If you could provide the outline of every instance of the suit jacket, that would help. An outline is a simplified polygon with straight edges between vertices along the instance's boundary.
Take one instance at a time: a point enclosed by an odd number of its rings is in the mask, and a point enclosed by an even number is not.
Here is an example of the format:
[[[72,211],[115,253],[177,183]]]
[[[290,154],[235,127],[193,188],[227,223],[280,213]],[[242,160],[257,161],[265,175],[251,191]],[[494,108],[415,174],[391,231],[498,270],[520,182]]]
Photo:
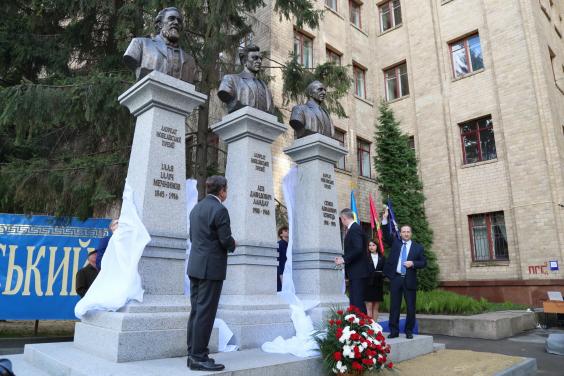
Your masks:
[[[370,268],[368,262],[372,260],[367,260],[367,248],[368,244],[366,236],[358,223],[354,222],[348,230],[344,240],[344,253],[343,257],[345,262],[345,272],[349,279],[353,279],[366,278],[370,276]]]
[[[273,114],[274,110],[272,95],[269,89],[265,83],[246,71],[242,71],[241,73],[235,74],[225,75],[222,80],[218,92],[218,96],[223,100],[228,96],[232,98],[232,101],[226,102],[229,114],[230,113],[246,106],[253,107],[265,112]],[[261,93],[265,96],[265,100],[262,105],[258,102],[257,94],[254,89],[253,80],[259,85],[259,90],[265,90]]]
[[[126,65],[131,69],[135,71],[137,80],[139,80],[152,71],[158,71],[184,81],[192,83],[196,80],[196,67],[194,58],[180,49],[180,61],[181,67],[180,72],[180,76],[173,75],[167,56],[167,46],[163,38],[159,35],[153,38],[145,37],[139,37],[132,40],[123,57]]]
[[[417,269],[421,269],[426,267],[426,259],[424,255],[424,249],[422,245],[412,240],[411,245],[407,259],[407,261],[413,261],[414,267],[410,268],[406,268],[405,282],[408,289],[417,290]],[[394,237],[389,235],[388,224],[383,226],[384,239],[391,248],[390,254],[386,260],[384,267],[384,275],[391,280],[395,278],[401,278],[397,273],[397,265],[401,255],[401,249],[403,245],[403,242]]]
[[[318,133],[332,138],[334,134],[334,129],[329,115],[325,109],[317,104],[312,98],[305,103],[293,107],[290,120],[290,124],[295,131],[298,139],[313,133]]]
[[[227,261],[228,252],[233,252],[235,249],[235,242],[231,234],[230,221],[229,215],[227,210],[219,200],[212,195],[208,195],[193,208],[190,214],[190,238],[192,243],[190,252],[188,270],[188,276],[200,279],[223,280],[226,278]]]

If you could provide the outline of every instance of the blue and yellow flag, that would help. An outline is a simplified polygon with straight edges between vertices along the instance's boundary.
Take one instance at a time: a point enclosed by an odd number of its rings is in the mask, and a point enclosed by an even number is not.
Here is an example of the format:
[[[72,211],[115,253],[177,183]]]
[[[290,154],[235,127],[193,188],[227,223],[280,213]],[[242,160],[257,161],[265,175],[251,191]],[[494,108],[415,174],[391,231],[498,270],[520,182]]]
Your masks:
[[[359,218],[358,211],[354,194],[354,191],[351,191],[351,201],[350,206],[354,216],[354,220],[358,223],[360,224],[360,220]]]

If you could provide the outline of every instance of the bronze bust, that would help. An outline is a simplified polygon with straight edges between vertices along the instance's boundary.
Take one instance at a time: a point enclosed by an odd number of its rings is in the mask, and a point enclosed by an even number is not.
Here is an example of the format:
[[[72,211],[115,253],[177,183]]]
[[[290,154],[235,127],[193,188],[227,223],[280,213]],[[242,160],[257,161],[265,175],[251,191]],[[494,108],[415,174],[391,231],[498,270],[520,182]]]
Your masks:
[[[154,37],[139,37],[132,40],[123,57],[126,66],[135,71],[137,80],[139,80],[152,71],[158,71],[184,81],[193,83],[195,79],[196,66],[193,57],[187,54],[179,47],[178,43],[183,26],[183,18],[179,10],[174,7],[168,7],[160,11],[155,19],[155,28],[158,35]]]
[[[239,55],[240,60],[244,67],[243,71],[238,74],[225,75],[222,80],[217,94],[220,100],[226,103],[229,113],[233,112],[246,106],[253,107],[265,112],[273,114],[274,109],[272,95],[265,82],[256,77],[262,66],[262,58],[259,47],[255,46],[248,46],[240,50]]]
[[[334,129],[329,114],[321,105],[326,96],[326,87],[319,81],[312,81],[306,89],[308,100],[305,104],[297,105],[293,107],[290,119],[290,125],[295,131],[296,137],[299,138],[315,133],[319,133],[332,138],[334,134]]]

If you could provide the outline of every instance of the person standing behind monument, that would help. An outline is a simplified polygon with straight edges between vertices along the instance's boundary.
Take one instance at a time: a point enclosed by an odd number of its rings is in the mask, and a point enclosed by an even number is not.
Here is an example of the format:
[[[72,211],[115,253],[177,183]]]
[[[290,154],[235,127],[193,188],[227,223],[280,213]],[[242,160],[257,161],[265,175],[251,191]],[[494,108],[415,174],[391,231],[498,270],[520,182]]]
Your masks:
[[[341,211],[340,218],[346,229],[344,241],[344,255],[335,258],[335,265],[345,265],[345,272],[349,280],[349,297],[350,305],[359,308],[362,312],[367,313],[364,292],[370,272],[367,256],[367,240],[365,235],[359,224],[354,219],[354,215],[352,209],[346,208]]]
[[[405,329],[406,339],[413,339],[413,329],[415,325],[416,315],[415,311],[416,307],[417,269],[421,269],[426,267],[426,260],[423,246],[411,240],[412,236],[412,228],[408,225],[403,225],[400,230],[401,241],[391,236],[388,227],[388,209],[386,206],[382,220],[384,239],[391,248],[390,254],[384,266],[384,274],[390,281],[390,317],[389,321],[390,333],[388,338],[395,338],[399,336],[399,321],[402,298],[405,298],[407,310]]]
[[[97,252],[98,251],[94,250],[90,252],[89,251],[87,260],[88,264],[77,272],[76,277],[76,291],[81,298],[85,296],[86,293],[96,278],[99,272],[98,268],[96,266]]]
[[[377,320],[379,313],[379,305],[383,300],[383,270],[385,262],[385,257],[379,254],[377,244],[374,240],[370,240],[368,247],[369,255],[369,263],[371,271],[370,277],[367,280],[367,284],[365,290],[365,300],[368,314],[373,320]]]
[[[212,176],[206,179],[207,196],[194,207],[190,214],[190,239],[192,244],[189,258],[188,273],[190,280],[190,292],[191,310],[187,330],[187,341],[188,353],[187,366],[192,370],[220,371],[226,367],[221,364],[216,364],[214,360],[210,358],[208,346],[217,310],[223,283],[226,277],[227,261],[228,253],[234,252],[236,245],[231,233],[229,212],[223,203],[227,197],[227,181],[225,177],[219,176]]]
[[[287,251],[289,235],[288,228],[287,226],[281,226],[278,231],[278,236],[280,240],[278,242],[278,252],[277,285],[277,291],[281,291],[282,287],[283,275],[287,258]]]
[[[96,258],[96,268],[101,271],[101,262],[104,254],[108,245],[110,239],[113,234],[117,229],[119,225],[119,223],[118,219],[113,219],[110,223],[109,227],[108,227],[110,231],[110,235],[102,239],[101,240],[99,244],[96,248],[97,255]]]

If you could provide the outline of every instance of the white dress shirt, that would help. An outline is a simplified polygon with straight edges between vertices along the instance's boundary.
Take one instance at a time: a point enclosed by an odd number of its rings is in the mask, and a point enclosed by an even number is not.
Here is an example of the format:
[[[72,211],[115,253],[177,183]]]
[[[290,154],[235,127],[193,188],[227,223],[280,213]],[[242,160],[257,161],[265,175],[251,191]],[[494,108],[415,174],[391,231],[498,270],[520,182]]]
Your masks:
[[[401,260],[401,247],[400,250],[400,255],[398,259],[398,263],[397,265],[396,272],[401,274],[401,269],[402,265]],[[408,258],[412,242],[411,240],[410,240],[405,243],[406,245],[407,252],[406,259]],[[402,242],[403,243],[403,239]],[[403,248],[403,244],[402,245]]]
[[[377,252],[375,253],[370,253],[375,270],[376,269],[378,264],[379,258],[379,256]]]

